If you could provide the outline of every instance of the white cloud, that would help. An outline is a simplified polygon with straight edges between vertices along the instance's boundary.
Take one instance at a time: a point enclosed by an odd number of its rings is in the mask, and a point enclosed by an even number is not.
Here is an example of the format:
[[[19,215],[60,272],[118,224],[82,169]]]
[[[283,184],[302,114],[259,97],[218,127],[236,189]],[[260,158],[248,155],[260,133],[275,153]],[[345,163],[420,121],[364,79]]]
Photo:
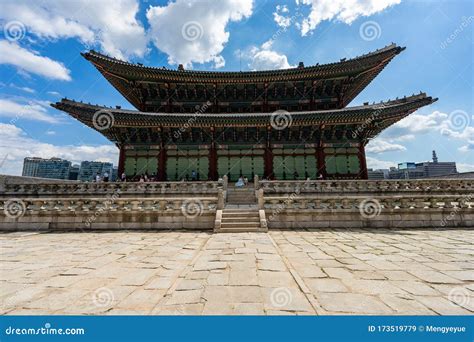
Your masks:
[[[20,175],[22,171],[22,165],[24,157],[39,157],[46,158],[57,157],[69,160],[74,163],[79,163],[84,160],[100,161],[104,161],[116,163],[118,159],[118,151],[116,147],[112,145],[102,145],[98,146],[84,145],[77,146],[73,145],[61,146],[45,143],[28,137],[22,129],[11,124],[0,123],[0,135],[3,139],[0,139],[0,173],[5,174],[9,174]]]
[[[70,71],[61,63],[47,57],[41,56],[33,52],[19,46],[18,44],[4,40],[0,40],[0,64],[8,64],[19,68],[27,72],[32,73],[52,79],[62,80],[67,81],[71,81]]]
[[[456,167],[458,172],[474,172],[474,164],[458,163],[457,162]]]
[[[273,14],[274,20],[277,24],[280,27],[285,29],[289,27],[291,24],[291,17],[289,17],[282,14],[288,14],[289,10],[287,6],[285,5],[277,5],[276,8],[275,12]]]
[[[402,136],[408,134],[424,134],[437,131],[440,129],[440,125],[447,121],[448,115],[439,111],[435,111],[430,114],[426,115],[414,113],[401,120],[392,126],[391,131],[393,134],[391,135],[397,135]]]
[[[405,147],[399,144],[396,144],[392,142],[385,140],[381,138],[377,138],[375,139],[370,141],[365,150],[369,153],[376,153],[395,152],[406,151]]]
[[[379,12],[395,4],[399,4],[402,0],[300,0],[299,3],[311,6],[310,14],[303,21],[300,26],[301,32],[303,36],[308,34],[316,28],[318,24],[325,20],[336,20],[341,21],[349,25],[359,17],[364,16],[369,16]]]
[[[49,103],[41,101],[31,101],[28,103],[21,103],[6,99],[0,99],[0,117],[5,117],[12,118],[10,122],[14,123],[21,119],[41,121],[51,123],[59,123],[60,121],[57,117],[51,116],[48,113]]]
[[[98,44],[104,52],[118,58],[126,59],[131,56],[137,56],[142,57],[146,52],[147,38],[143,26],[136,18],[139,8],[138,0],[102,0],[98,1],[88,0],[61,1],[53,0],[32,1],[28,0],[3,0],[0,15],[0,19],[6,22],[11,21],[18,21],[25,25],[27,34],[33,34],[43,39],[54,39],[77,38],[84,43],[90,45]]]
[[[9,86],[12,88],[24,91],[25,92],[31,93],[32,94],[37,92],[33,89],[25,86],[23,87],[15,85],[17,84],[12,83],[11,82]]]
[[[229,39],[230,33],[225,30],[229,22],[236,22],[250,16],[252,12],[253,0],[247,0],[238,1],[232,0],[223,0],[214,2],[185,0],[176,0],[175,2],[171,2],[166,6],[150,6],[146,13],[150,26],[150,35],[155,46],[169,56],[168,60],[169,64],[182,64],[186,67],[192,67],[192,63],[205,63],[212,62],[216,68],[225,66],[224,58],[220,55]]]
[[[414,113],[396,123],[384,132],[384,137],[391,141],[391,142],[400,141],[412,140],[414,136],[419,136],[424,134],[433,133],[440,134],[449,138],[467,142],[470,143],[474,141],[474,128],[469,120],[469,116],[467,113],[463,114],[462,121],[459,122],[452,118],[454,116],[434,110],[431,114],[425,115]]]
[[[375,158],[367,156],[366,159],[367,164],[368,168],[377,169],[388,169],[391,167],[396,167],[397,163],[391,161],[387,161],[379,160]]]
[[[273,41],[269,40],[261,45],[261,47],[251,46],[247,51],[243,52],[243,57],[249,61],[248,66],[251,70],[261,70],[284,69],[295,67],[289,64],[288,60],[286,55],[277,52],[272,50]],[[241,53],[238,50],[237,53]]]

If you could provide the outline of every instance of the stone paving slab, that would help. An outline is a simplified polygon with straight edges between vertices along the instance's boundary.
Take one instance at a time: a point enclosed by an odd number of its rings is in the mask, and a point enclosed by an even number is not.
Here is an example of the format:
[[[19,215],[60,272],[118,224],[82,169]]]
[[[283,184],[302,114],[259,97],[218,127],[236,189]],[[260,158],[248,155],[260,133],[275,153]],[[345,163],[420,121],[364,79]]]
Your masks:
[[[274,231],[263,233],[212,234],[207,232],[168,232],[10,233],[0,235],[0,313],[9,315],[48,314],[174,315],[311,315],[360,314],[403,315],[474,315],[474,231],[465,229],[428,230],[348,229],[318,229],[320,230]]]

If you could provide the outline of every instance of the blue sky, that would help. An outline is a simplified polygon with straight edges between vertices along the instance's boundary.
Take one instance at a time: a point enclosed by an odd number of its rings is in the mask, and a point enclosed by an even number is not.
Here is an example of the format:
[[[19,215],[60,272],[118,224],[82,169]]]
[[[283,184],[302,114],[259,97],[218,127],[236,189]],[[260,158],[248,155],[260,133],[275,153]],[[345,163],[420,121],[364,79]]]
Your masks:
[[[446,1],[354,0],[351,5],[341,0],[306,0],[294,1],[232,0],[191,2],[187,0],[164,1],[110,0],[43,1],[5,0],[0,3],[0,21],[2,28],[0,45],[0,173],[21,174],[22,159],[27,156],[60,157],[75,161],[98,160],[117,162],[117,149],[98,133],[47,105],[64,97],[111,106],[132,107],[79,53],[91,48],[127,60],[153,66],[176,68],[178,63],[197,70],[249,70],[291,67],[302,61],[307,65],[332,62],[366,53],[394,42],[407,48],[348,106],[400,97],[422,91],[439,98],[438,102],[422,109],[384,132],[367,147],[368,165],[375,168],[387,167],[403,161],[424,161],[430,159],[432,149],[437,150],[440,161],[456,161],[461,171],[474,170],[473,41],[474,10],[472,1]],[[183,40],[183,24],[192,23],[198,36]]]

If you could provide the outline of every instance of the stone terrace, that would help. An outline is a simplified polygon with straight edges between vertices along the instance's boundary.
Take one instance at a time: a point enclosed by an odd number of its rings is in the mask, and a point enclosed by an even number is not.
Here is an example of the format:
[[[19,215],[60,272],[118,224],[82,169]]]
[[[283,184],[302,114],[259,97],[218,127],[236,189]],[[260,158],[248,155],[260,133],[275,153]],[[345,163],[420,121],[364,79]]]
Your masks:
[[[201,232],[112,232],[90,233],[12,233],[0,235],[1,249],[0,278],[1,313],[8,314],[147,314],[159,315],[204,314],[310,315],[319,314],[393,314],[398,315],[421,314],[435,315],[474,314],[474,234],[473,230],[386,230],[380,229],[273,231],[266,233],[215,234]]]

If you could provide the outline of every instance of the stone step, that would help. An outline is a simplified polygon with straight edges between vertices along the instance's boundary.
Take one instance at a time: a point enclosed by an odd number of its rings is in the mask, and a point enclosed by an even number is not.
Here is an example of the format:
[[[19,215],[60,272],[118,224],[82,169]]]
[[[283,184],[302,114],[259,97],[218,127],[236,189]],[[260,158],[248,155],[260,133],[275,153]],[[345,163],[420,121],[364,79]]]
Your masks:
[[[243,210],[241,211],[230,211],[224,210],[223,212],[223,216],[229,215],[230,216],[251,216],[258,216],[258,212],[252,211]]]
[[[228,208],[227,205],[223,211],[223,213],[257,213],[258,211],[256,207],[242,207]]]
[[[244,229],[260,229],[260,223],[237,222],[232,222],[228,223],[226,222],[222,222],[221,225],[221,229],[239,228]]]
[[[252,218],[247,218],[245,219],[241,218],[235,219],[237,218],[227,218],[223,217],[221,222],[224,223],[239,223],[256,224],[260,225],[260,220],[258,217]]]
[[[260,228],[222,228],[218,231],[216,232],[221,233],[237,233],[254,232],[265,232],[265,230],[263,230]]]

